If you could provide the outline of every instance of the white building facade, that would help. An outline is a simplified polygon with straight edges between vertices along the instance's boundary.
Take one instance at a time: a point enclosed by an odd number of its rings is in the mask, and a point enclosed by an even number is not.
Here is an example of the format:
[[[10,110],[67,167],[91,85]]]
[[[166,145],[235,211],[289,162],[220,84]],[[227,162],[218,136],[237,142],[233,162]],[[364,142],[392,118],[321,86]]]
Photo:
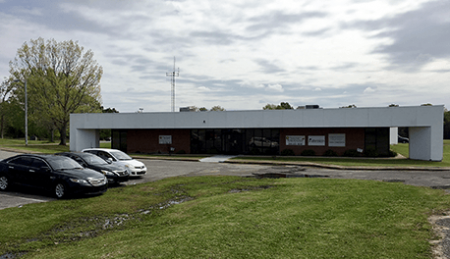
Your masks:
[[[341,155],[347,150],[353,149],[362,152],[371,148],[381,154],[390,148],[388,144],[396,140],[395,131],[391,128],[402,127],[409,127],[409,158],[418,160],[441,161],[443,157],[443,120],[444,106],[418,106],[414,107],[352,108],[324,109],[274,110],[243,111],[140,113],[76,114],[70,114],[70,146],[72,151],[79,151],[85,148],[99,147],[99,129],[112,129],[113,135],[112,146],[131,153],[164,153],[170,151],[188,153],[225,153],[248,154],[278,154],[286,149],[292,149],[296,155],[301,155],[305,150],[312,151],[317,155],[322,155],[331,150]]]

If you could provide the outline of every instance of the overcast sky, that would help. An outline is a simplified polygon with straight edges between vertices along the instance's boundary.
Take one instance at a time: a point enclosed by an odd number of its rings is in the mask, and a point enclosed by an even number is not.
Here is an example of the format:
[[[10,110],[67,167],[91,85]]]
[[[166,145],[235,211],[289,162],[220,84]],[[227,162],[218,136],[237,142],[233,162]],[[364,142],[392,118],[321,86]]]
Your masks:
[[[0,0],[0,80],[9,75],[9,63],[23,43],[39,37],[60,41],[73,40],[94,52],[94,59],[103,67],[104,73],[101,82],[103,107],[113,107],[122,112],[135,112],[142,108],[147,112],[171,112],[171,84],[166,72],[172,72],[174,55],[180,72],[176,85],[176,110],[183,106],[211,107],[217,104],[229,110],[257,110],[269,103],[287,102],[296,107],[315,103],[325,108],[334,108],[354,104],[359,107],[383,107],[393,103],[403,106],[412,106],[426,103],[450,105],[450,0],[425,1],[421,0],[335,0],[331,1],[283,0],[274,1],[258,0],[187,0],[173,1],[151,0]]]

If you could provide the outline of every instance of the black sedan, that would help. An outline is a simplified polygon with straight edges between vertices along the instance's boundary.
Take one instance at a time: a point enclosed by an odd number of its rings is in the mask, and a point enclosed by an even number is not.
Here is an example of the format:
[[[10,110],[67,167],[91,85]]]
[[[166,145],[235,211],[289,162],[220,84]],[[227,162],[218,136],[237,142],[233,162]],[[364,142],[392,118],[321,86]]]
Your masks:
[[[102,174],[90,169],[85,169],[72,159],[63,156],[45,155],[40,155],[22,154],[0,161],[0,190],[5,191],[12,185],[20,185],[30,187],[35,187],[47,190],[51,190],[57,198],[64,198],[71,194],[99,194],[103,193],[107,190],[108,184],[106,177]]]
[[[122,182],[128,181],[129,177],[128,171],[124,168],[120,166],[107,163],[106,161],[95,155],[90,153],[78,152],[65,152],[61,153],[54,154],[68,157],[78,162],[81,166],[95,170],[103,174],[107,177],[109,185],[118,184]]]

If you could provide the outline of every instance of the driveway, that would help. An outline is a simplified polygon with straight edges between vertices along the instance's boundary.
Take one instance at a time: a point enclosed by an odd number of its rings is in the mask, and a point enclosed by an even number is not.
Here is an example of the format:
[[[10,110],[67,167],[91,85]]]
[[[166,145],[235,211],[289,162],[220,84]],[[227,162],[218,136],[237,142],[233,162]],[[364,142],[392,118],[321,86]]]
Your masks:
[[[125,185],[131,185],[140,183],[160,180],[168,177],[189,176],[221,175],[238,176],[245,176],[264,175],[268,176],[285,175],[289,177],[316,177],[350,179],[373,180],[391,182],[402,182],[410,185],[444,189],[450,189],[450,172],[444,171],[418,171],[396,170],[348,170],[326,169],[313,167],[295,166],[279,166],[251,164],[219,163],[206,163],[182,161],[140,159],[147,167],[149,171],[142,177],[130,179]],[[0,195],[0,209],[11,207],[15,207],[30,203],[42,202],[54,200],[52,197],[40,194],[17,192],[2,192]],[[0,151],[0,159],[4,159],[17,153]]]

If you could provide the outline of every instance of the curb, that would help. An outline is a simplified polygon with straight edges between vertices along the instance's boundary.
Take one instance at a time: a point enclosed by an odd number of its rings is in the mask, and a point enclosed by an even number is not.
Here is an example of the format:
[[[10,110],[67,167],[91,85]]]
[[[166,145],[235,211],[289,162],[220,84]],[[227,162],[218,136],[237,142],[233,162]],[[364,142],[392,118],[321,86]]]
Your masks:
[[[310,162],[293,162],[271,161],[265,161],[243,160],[228,160],[223,163],[242,164],[251,164],[274,165],[280,165],[284,166],[288,165],[293,166],[305,166],[321,168],[329,169],[346,170],[366,170],[370,171],[371,170],[376,171],[376,170],[380,171],[384,170],[385,171],[394,171],[392,170],[401,171],[450,171],[450,168],[446,167],[375,167],[349,166],[329,165]]]

